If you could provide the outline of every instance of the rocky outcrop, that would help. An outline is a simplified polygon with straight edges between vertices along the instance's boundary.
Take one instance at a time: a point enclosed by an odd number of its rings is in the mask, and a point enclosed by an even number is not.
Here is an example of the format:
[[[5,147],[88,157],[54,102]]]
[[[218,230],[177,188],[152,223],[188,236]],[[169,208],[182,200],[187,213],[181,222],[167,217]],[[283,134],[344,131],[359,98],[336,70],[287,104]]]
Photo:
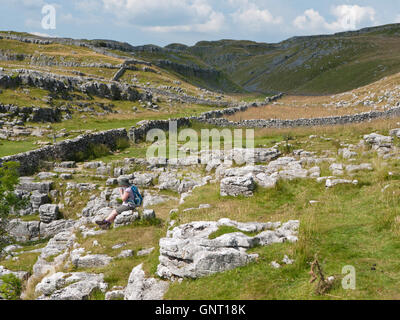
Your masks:
[[[108,286],[104,279],[104,274],[93,274],[81,272],[67,273],[58,272],[46,277],[35,287],[35,293],[41,296],[36,300],[87,300],[92,292],[97,289],[103,292],[105,292]]]
[[[51,108],[29,107],[20,107],[13,105],[8,105],[0,104],[0,113],[7,115],[11,118],[15,117],[19,117],[22,121],[39,122],[57,122],[61,121],[61,116],[62,114],[60,108]]]
[[[105,83],[94,81],[90,82],[86,82],[79,86],[79,89],[83,92],[92,95],[113,100],[121,100],[136,101],[140,99],[147,100],[145,96],[141,95],[136,89],[131,86],[117,83],[115,82]]]
[[[9,274],[13,274],[15,276],[19,279],[23,281],[27,280],[29,276],[29,272],[23,271],[14,271],[8,270],[2,266],[0,264],[0,278],[3,277],[4,276]],[[2,283],[1,279],[0,280],[0,287]]]
[[[32,36],[32,37],[23,36],[12,34],[8,34],[2,33],[1,36],[3,38],[11,40],[16,40],[21,42],[28,43],[43,45],[48,45],[53,43],[53,42],[49,40],[45,40],[37,37]]]
[[[65,93],[77,90],[87,94],[115,100],[121,100],[136,101],[140,99],[147,101],[148,99],[148,95],[139,93],[134,87],[126,84],[121,84],[116,82],[106,83],[94,80],[90,78],[67,76],[33,70],[23,69],[16,69],[14,75],[0,74],[0,87],[7,88],[15,88],[22,85],[35,87],[58,93]]]
[[[81,255],[83,250],[77,249],[78,250],[74,250],[71,252],[71,256],[70,258],[73,265],[78,268],[87,268],[100,267],[107,266],[112,260],[113,259],[109,256],[104,254],[91,254],[83,256]]]
[[[233,177],[228,177],[221,180],[220,185],[220,196],[232,196],[236,197],[240,195],[247,196],[252,196],[256,186],[254,180],[252,176],[237,176]]]
[[[45,239],[53,236],[57,234],[62,231],[71,227],[76,223],[72,220],[60,220],[54,221],[47,223],[39,221],[24,221],[20,219],[13,219],[8,222],[7,229],[8,235],[16,241],[22,242],[35,241],[41,239]]]
[[[135,212],[131,210],[132,211],[128,211],[124,212],[117,216],[114,222],[114,228],[123,227],[121,226],[126,226],[132,223],[140,218],[138,212]]]
[[[25,271],[13,271],[5,269],[4,267],[0,265],[0,287],[2,287],[3,283],[2,277],[5,276],[9,275],[13,275],[17,278],[22,281],[22,282],[27,280],[29,277],[29,273]],[[6,297],[3,297],[0,292],[0,300],[6,299]]]
[[[39,208],[40,220],[41,222],[45,223],[49,223],[54,221],[58,219],[60,214],[58,205],[52,204],[44,204]]]
[[[124,300],[162,300],[165,293],[168,290],[169,284],[167,281],[161,281],[154,278],[146,278],[145,274],[142,268],[142,264],[141,264],[134,268],[133,268],[129,278],[127,286],[124,292]]]
[[[327,188],[331,188],[337,185],[344,184],[349,184],[356,185],[358,184],[358,180],[339,179],[330,178],[329,177],[326,181],[325,185]]]
[[[368,135],[364,135],[363,139],[366,143],[372,147],[372,150],[377,151],[378,155],[383,156],[391,151],[393,147],[393,142],[394,138],[391,136],[384,136],[376,133],[372,133]],[[393,136],[393,131],[392,134]]]
[[[33,267],[33,275],[36,277],[40,277],[46,274],[47,272],[54,273],[56,269],[62,266],[67,260],[69,256],[69,252],[74,244],[76,239],[75,235],[71,229],[57,233],[52,239],[51,239],[43,249],[38,259]]]
[[[40,225],[40,221],[23,221],[19,219],[12,219],[7,225],[7,231],[8,235],[16,241],[23,242],[39,240]]]
[[[171,231],[167,231],[167,237],[160,240],[160,254],[157,274],[161,277],[170,279],[179,278],[196,278],[213,274],[217,272],[221,272],[245,265],[256,259],[258,255],[246,253],[246,250],[257,245],[269,245],[275,243],[280,243],[286,241],[293,242],[297,241],[297,230],[299,226],[299,221],[290,221],[282,225],[279,223],[241,223],[222,218],[219,222],[193,222],[176,227]],[[250,237],[240,232],[226,234],[214,239],[209,239],[209,235],[218,230],[220,226],[234,226],[241,231],[250,231],[262,232],[254,237]]]

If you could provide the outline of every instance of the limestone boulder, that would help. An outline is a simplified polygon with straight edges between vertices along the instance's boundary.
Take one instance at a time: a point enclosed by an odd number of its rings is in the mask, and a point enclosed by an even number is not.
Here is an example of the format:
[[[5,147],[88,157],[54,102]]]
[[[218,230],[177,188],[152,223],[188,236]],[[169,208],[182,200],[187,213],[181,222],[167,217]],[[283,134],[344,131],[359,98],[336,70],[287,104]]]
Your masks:
[[[232,196],[236,197],[240,195],[248,197],[253,195],[253,192],[255,189],[256,184],[252,176],[236,176],[234,177],[228,177],[221,180],[220,185],[220,192],[221,196]]]
[[[41,296],[37,300],[87,300],[92,292],[96,289],[106,292],[108,286],[104,279],[104,274],[94,274],[81,272],[67,273],[58,272],[53,274],[42,279],[40,283],[36,285],[35,290],[36,295],[37,294]]]
[[[44,223],[49,223],[58,219],[60,215],[59,208],[59,206],[54,204],[45,204],[39,207],[40,221]]]
[[[154,278],[146,278],[145,274],[142,267],[142,264],[141,264],[133,268],[128,280],[128,283],[125,289],[124,296],[124,300],[162,300],[165,293],[169,286],[169,282],[165,281],[158,280]]]
[[[124,212],[117,216],[114,222],[114,228],[116,228],[124,226],[131,224],[135,221],[139,219],[139,213],[131,210],[129,211]]]

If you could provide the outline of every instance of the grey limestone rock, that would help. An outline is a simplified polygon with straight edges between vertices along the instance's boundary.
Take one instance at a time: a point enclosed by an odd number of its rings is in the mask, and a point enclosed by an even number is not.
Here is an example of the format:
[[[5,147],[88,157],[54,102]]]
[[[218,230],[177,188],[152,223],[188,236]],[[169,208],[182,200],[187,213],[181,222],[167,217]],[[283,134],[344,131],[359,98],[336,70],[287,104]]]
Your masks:
[[[179,226],[167,232],[167,237],[160,240],[160,254],[159,259],[160,263],[157,270],[157,274],[161,277],[170,279],[179,278],[196,278],[209,275],[243,266],[256,259],[257,255],[245,253],[247,249],[252,248],[257,245],[270,245],[274,243],[291,242],[297,241],[297,230],[299,226],[299,221],[289,221],[283,224],[279,223],[266,223],[248,222],[244,223],[233,221],[229,219],[222,219],[217,222],[205,221],[193,222]],[[242,231],[251,232],[259,232],[259,234],[253,237],[248,236],[240,232],[235,232],[222,235],[214,239],[209,239],[209,235],[218,230],[220,226],[233,226]]]
[[[162,300],[165,293],[169,286],[169,282],[165,281],[158,280],[154,278],[146,278],[145,274],[142,268],[142,264],[133,268],[128,280],[128,283],[125,290],[124,300]]]
[[[40,221],[44,223],[49,223],[58,219],[60,214],[58,205],[52,204],[45,204],[39,207]]]
[[[117,227],[125,226],[131,224],[135,221],[139,219],[139,213],[131,210],[129,211],[124,212],[117,216],[114,222],[114,228],[119,228]]]
[[[221,196],[232,196],[236,197],[240,195],[247,196],[252,196],[255,189],[255,183],[253,177],[249,176],[236,176],[234,177],[228,177],[221,180],[220,185],[220,192]]]
[[[67,273],[58,272],[42,279],[40,283],[36,285],[35,290],[36,294],[41,295],[37,300],[86,300],[95,289],[98,289],[105,293],[108,286],[104,279],[103,274],[93,274],[81,272]]]

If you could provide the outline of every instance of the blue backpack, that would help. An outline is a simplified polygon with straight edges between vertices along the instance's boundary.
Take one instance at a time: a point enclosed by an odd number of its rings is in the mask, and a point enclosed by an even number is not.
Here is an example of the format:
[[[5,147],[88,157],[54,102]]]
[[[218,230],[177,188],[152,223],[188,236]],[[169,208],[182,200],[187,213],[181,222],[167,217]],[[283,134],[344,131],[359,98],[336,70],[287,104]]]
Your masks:
[[[143,198],[138,189],[136,186],[132,185],[131,188],[131,190],[134,196],[134,200],[129,200],[128,202],[132,203],[136,206],[141,206],[143,201]]]

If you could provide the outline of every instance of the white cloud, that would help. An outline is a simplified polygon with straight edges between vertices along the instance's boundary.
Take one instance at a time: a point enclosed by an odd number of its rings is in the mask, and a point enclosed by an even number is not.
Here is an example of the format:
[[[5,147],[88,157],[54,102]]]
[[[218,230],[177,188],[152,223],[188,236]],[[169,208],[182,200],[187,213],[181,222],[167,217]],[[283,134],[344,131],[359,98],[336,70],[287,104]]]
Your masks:
[[[158,32],[216,32],[221,30],[225,22],[225,17],[223,13],[215,11],[207,0],[154,0],[150,1],[138,0],[102,0],[104,10],[109,13],[117,17],[116,23],[121,23],[138,26],[143,30]]]
[[[196,32],[207,33],[220,31],[223,27],[225,20],[225,16],[222,14],[213,12],[210,16],[209,20],[203,23],[195,24],[178,25],[166,26],[154,26],[142,27],[142,30],[147,31],[164,33],[171,32]]]
[[[257,31],[261,31],[266,27],[272,25],[276,25],[282,23],[283,19],[282,17],[275,17],[266,9],[260,9],[256,4],[247,2],[248,1],[242,1],[242,8],[241,8],[232,14],[233,21],[237,24],[243,26],[246,30]]]
[[[305,11],[303,15],[296,17],[294,21],[293,22],[294,26],[300,29],[317,29],[321,27],[321,26],[325,27],[326,23],[325,19],[320,15],[318,11],[316,11],[313,9],[309,9]]]
[[[42,37],[48,37],[46,38],[55,37],[55,36],[50,35],[46,33],[36,32],[30,32],[30,34]]]
[[[28,9],[35,9],[43,7],[46,3],[44,0],[11,0],[11,4],[15,5],[16,6],[22,6]]]
[[[324,30],[335,32],[357,29],[363,22],[374,23],[376,11],[371,7],[361,7],[357,5],[341,5],[332,8],[331,13],[336,17],[335,21],[328,23],[323,16],[321,16],[319,12],[313,9],[306,10],[302,15],[295,18],[293,25],[298,28],[304,30],[320,32]]]
[[[400,23],[400,14],[398,14],[395,19],[395,23]]]
[[[332,11],[337,18],[337,20],[329,26],[333,29],[340,29],[344,30],[351,29],[356,29],[360,23],[368,21],[373,23],[375,20],[375,10],[371,7],[361,7],[357,5],[343,5],[335,7]]]
[[[94,0],[72,0],[73,3],[76,9],[87,12],[99,12],[102,8],[102,1]]]

